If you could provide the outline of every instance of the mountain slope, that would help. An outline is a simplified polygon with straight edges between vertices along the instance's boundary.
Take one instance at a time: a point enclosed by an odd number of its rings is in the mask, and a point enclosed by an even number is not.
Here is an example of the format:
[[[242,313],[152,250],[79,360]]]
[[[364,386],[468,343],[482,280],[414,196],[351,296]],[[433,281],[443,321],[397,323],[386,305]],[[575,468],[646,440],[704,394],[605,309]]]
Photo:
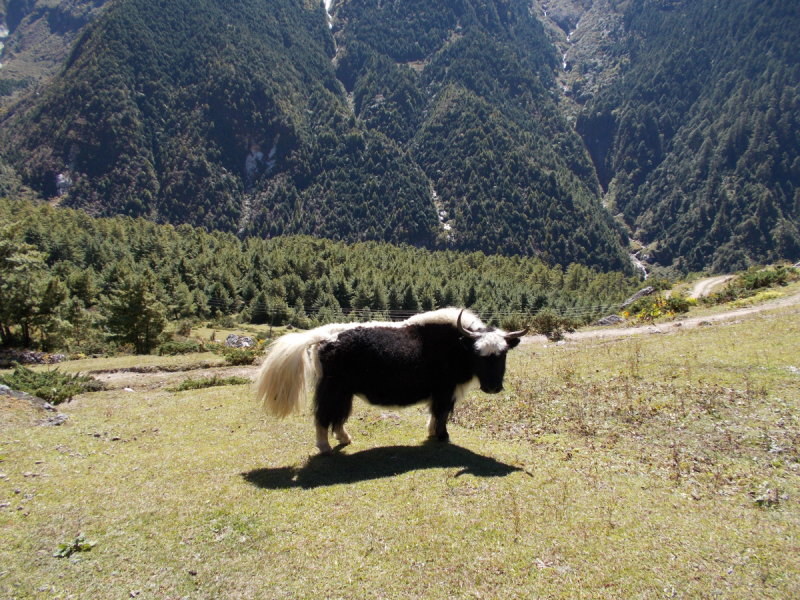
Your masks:
[[[629,68],[587,103],[576,125],[591,153],[601,182],[608,187],[608,200],[633,231],[633,236],[648,245],[652,261],[693,271],[708,267],[721,272],[741,268],[752,262],[800,258],[800,56],[797,52],[797,33],[800,29],[800,9],[795,2],[765,1],[699,0],[694,2],[631,0],[624,15],[626,34],[615,50]]]
[[[84,26],[103,12],[106,0],[0,0],[0,82],[0,107],[9,102],[17,91],[46,83],[60,72],[63,62]]]
[[[628,263],[618,244],[618,234],[599,202],[599,187],[591,164],[581,142],[558,109],[553,72],[559,58],[526,2],[392,2],[377,4],[360,0],[346,0],[336,6],[337,74],[352,94],[355,112],[367,126],[383,132],[405,146],[430,179],[452,247],[501,253],[540,254],[562,264],[578,259],[611,268],[623,268]]]
[[[439,3],[343,1],[335,5],[332,32],[322,5],[294,0],[215,2],[208,0],[122,0],[84,31],[59,77],[39,97],[17,106],[3,125],[4,158],[15,166],[26,183],[68,205],[87,208],[97,214],[126,214],[268,237],[295,232],[352,241],[368,239],[539,256],[551,263],[581,262],[605,269],[629,268],[618,229],[599,203],[600,188],[580,139],[559,113],[553,75],[558,58],[525,1],[464,0]]]
[[[379,238],[393,219],[402,224],[387,234],[390,241],[415,242],[431,238],[437,221],[425,178],[407,157],[351,120],[330,63],[333,47],[323,8],[290,1],[242,2],[126,0],[111,7],[102,18],[85,30],[65,66],[63,74],[34,102],[16,112],[7,127],[8,156],[25,179],[48,196],[63,195],[63,203],[87,208],[98,214],[128,214],[231,231],[252,229],[268,218],[268,233],[276,235],[289,231],[329,235],[343,219],[353,232],[380,229]],[[379,187],[383,198],[362,214],[364,188],[386,172]]]

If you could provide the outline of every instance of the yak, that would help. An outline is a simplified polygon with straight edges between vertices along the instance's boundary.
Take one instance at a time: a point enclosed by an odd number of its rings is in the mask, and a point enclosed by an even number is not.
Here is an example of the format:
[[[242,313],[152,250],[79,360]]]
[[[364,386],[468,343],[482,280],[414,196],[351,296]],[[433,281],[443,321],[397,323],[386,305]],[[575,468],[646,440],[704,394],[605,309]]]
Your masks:
[[[447,308],[416,315],[402,322],[383,322],[331,324],[307,331],[284,335],[272,344],[257,376],[256,382],[257,398],[268,412],[282,418],[301,409],[305,402],[307,380],[313,380],[315,387],[313,406],[316,429],[316,445],[321,453],[330,453],[329,430],[342,446],[353,441],[343,426],[352,412],[353,397],[358,396],[372,404],[384,406],[405,406],[422,402],[429,403],[428,435],[444,442],[448,441],[447,422],[456,404],[475,383],[486,393],[502,392],[507,352],[518,345],[528,329],[509,333],[483,324],[477,316],[465,309]]]

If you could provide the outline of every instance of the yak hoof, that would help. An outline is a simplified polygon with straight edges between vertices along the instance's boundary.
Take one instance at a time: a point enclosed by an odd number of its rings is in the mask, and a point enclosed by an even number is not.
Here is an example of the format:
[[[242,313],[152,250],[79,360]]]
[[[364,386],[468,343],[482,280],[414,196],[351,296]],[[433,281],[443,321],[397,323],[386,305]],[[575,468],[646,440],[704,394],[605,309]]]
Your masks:
[[[330,444],[317,444],[317,447],[321,455],[325,455],[332,454],[333,450]]]
[[[445,443],[449,443],[450,439],[450,435],[446,432],[442,434],[437,434],[436,437],[439,442]]]
[[[352,438],[346,431],[343,426],[334,430],[333,437],[338,441],[340,445],[348,445],[352,443]]]

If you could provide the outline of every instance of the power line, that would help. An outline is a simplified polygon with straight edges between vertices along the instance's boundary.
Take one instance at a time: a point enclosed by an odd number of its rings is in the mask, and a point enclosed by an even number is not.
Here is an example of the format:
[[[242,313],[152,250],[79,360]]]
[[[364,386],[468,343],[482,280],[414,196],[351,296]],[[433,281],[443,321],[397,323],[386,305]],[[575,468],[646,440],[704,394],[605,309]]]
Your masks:
[[[600,315],[617,313],[623,305],[610,303],[586,306],[566,307],[556,307],[546,306],[533,310],[483,310],[474,307],[469,309],[483,320],[488,322],[495,320],[518,318],[523,319],[534,317],[544,312],[551,312],[560,317],[577,318],[593,317]],[[317,307],[313,306],[302,306],[304,312],[310,318],[315,318],[323,315],[327,318],[340,318],[344,320],[356,319],[385,318],[394,321],[401,321],[426,311],[420,311],[397,309],[350,308],[323,306]],[[279,307],[259,302],[246,303],[242,308],[248,308],[254,314],[272,316],[282,314],[296,307]],[[208,305],[215,308],[229,308],[240,302],[218,298],[212,298],[208,300]]]

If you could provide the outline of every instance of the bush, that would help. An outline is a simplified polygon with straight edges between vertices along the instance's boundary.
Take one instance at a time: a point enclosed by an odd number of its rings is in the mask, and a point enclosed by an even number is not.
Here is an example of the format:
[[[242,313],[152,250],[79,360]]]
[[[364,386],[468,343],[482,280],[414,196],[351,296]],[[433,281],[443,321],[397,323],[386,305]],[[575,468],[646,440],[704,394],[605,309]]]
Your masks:
[[[166,388],[170,391],[176,392],[200,389],[211,387],[234,385],[250,384],[250,379],[233,376],[226,378],[218,377],[215,373],[212,377],[196,379],[188,378],[183,381],[176,388]]]
[[[786,268],[782,266],[774,268],[760,269],[752,267],[740,275],[735,281],[734,285],[746,290],[755,290],[775,285],[783,285],[787,282],[788,273]]]
[[[85,339],[78,342],[74,340],[69,340],[65,345],[64,349],[71,355],[83,354],[87,356],[98,355],[103,355],[112,356],[118,354],[118,345],[114,342],[107,342],[102,335]]]
[[[528,326],[530,319],[530,315],[526,316],[519,314],[515,314],[504,317],[500,320],[500,328],[508,332],[521,330]]]
[[[264,343],[259,343],[249,348],[230,348],[219,342],[210,342],[204,347],[209,351],[215,354],[223,356],[227,364],[232,366],[247,365],[251,365],[260,355],[264,347]]]
[[[180,322],[177,330],[177,334],[184,337],[189,337],[191,333],[191,322],[187,320],[184,320]]]
[[[665,306],[668,311],[678,314],[687,313],[691,307],[697,305],[697,300],[682,296],[672,295],[665,302]]]
[[[759,292],[752,296],[741,298],[732,302],[730,306],[738,308],[755,304],[779,298],[783,296],[782,293],[775,290],[765,290]]]
[[[222,353],[227,364],[232,366],[247,365],[252,365],[261,352],[261,345],[257,345],[250,348],[224,348]]]
[[[659,296],[653,295],[651,296],[645,296],[637,300],[625,308],[625,311],[631,314],[637,314],[643,311],[648,311],[652,309],[653,305],[661,300]]]
[[[783,286],[799,277],[796,269],[780,265],[774,268],[760,269],[756,267],[752,267],[738,276],[724,289],[719,292],[711,294],[701,299],[702,303],[706,305],[716,305],[745,299],[756,295],[760,289],[778,285]]]
[[[158,349],[158,354],[161,356],[170,356],[204,351],[203,345],[193,340],[188,340],[184,341],[171,341],[161,344]]]
[[[559,341],[563,339],[565,333],[570,333],[575,331],[578,327],[578,323],[569,317],[562,317],[549,310],[544,310],[530,318],[530,325],[534,332],[541,335],[545,335],[549,341]]]
[[[640,298],[626,309],[626,315],[634,315],[638,322],[651,322],[659,317],[666,316],[672,317],[676,314],[680,314],[688,312],[692,306],[697,306],[697,300],[678,295],[674,295],[666,299],[657,295]]]
[[[103,383],[87,375],[83,376],[79,373],[72,375],[61,373],[57,369],[40,372],[35,372],[21,365],[16,364],[13,374],[0,376],[0,382],[14,390],[22,391],[38,397],[54,404],[59,404],[66,400],[71,400],[74,395],[88,392],[101,391],[105,389]]]

